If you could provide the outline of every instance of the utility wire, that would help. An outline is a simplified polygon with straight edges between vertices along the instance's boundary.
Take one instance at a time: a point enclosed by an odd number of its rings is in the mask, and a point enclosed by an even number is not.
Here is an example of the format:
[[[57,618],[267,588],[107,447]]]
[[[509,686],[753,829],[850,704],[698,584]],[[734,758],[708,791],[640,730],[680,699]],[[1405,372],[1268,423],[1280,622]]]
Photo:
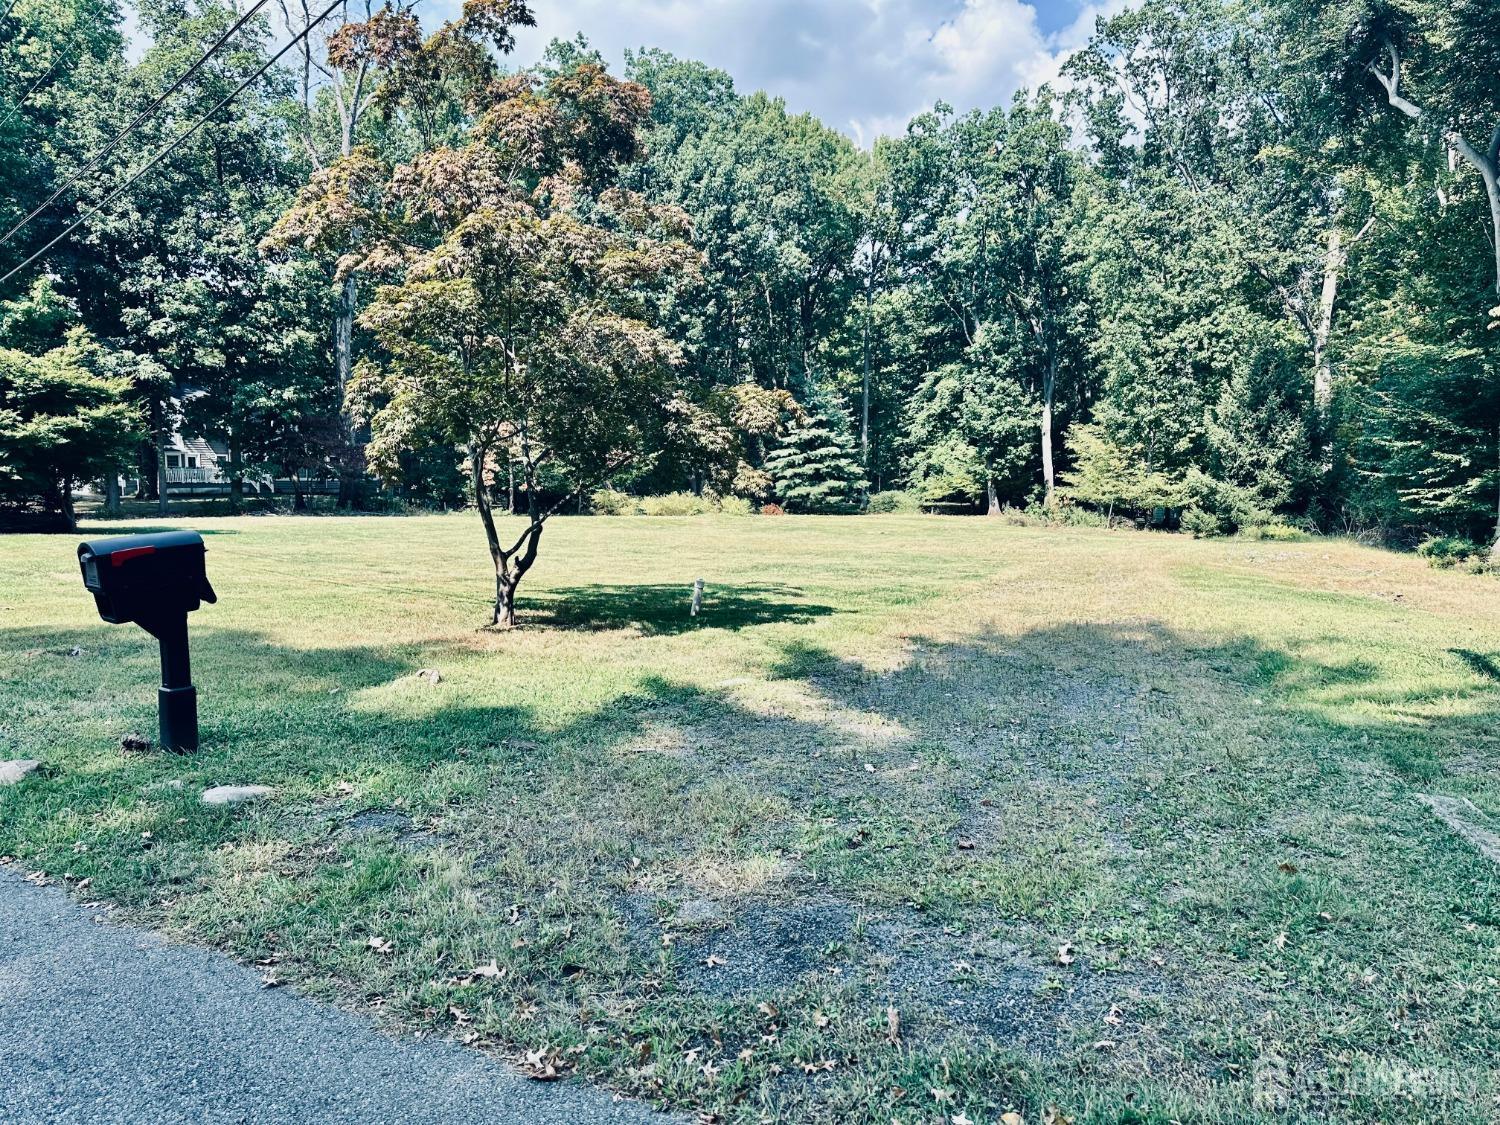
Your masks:
[[[98,214],[193,135],[216,114],[261,76],[295,45],[309,35],[313,29],[337,9],[347,3],[347,0],[335,0],[255,72],[181,134],[91,210],[80,216],[25,260],[0,277],[0,285],[33,263],[80,225]]]
[[[119,132],[82,167],[54,190],[48,198],[38,205],[0,238],[0,246],[5,245],[23,228],[60,197],[67,188],[92,171],[129,135],[162,106],[166,100],[211,59],[269,0],[259,0],[238,21],[220,36],[196,62],[184,72],[144,110]]]
[[[55,72],[66,56],[71,58],[71,53],[65,49],[60,51],[48,70],[39,77],[13,106],[7,111],[4,117],[0,119],[0,126],[7,124],[15,114],[21,110],[34,92]]]
[[[10,16],[19,1],[20,0],[10,0],[10,2],[3,14],[0,14],[0,21],[2,21]]]

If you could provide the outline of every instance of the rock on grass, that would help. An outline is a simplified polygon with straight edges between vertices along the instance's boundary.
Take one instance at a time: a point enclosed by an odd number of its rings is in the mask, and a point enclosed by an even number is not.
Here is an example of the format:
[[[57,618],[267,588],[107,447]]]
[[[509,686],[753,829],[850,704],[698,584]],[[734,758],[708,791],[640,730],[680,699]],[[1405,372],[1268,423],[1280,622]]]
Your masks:
[[[213,806],[232,806],[267,798],[274,794],[274,788],[261,785],[245,785],[241,786],[220,786],[207,789],[202,794],[200,799],[203,804]]]
[[[21,759],[0,762],[0,785],[14,784],[20,781],[40,768],[41,763],[37,760]]]

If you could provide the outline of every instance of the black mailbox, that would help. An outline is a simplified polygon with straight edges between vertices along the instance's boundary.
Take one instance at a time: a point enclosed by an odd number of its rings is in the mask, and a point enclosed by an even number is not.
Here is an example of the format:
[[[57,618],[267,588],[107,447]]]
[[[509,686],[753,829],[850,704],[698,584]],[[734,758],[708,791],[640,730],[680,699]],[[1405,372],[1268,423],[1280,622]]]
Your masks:
[[[191,683],[186,614],[218,599],[206,577],[205,548],[201,536],[188,530],[154,534],[119,537],[80,543],[78,557],[85,587],[94,597],[100,617],[108,623],[136,623],[159,640],[163,681],[158,693],[160,744],[165,750],[190,751],[198,747],[196,690]]]

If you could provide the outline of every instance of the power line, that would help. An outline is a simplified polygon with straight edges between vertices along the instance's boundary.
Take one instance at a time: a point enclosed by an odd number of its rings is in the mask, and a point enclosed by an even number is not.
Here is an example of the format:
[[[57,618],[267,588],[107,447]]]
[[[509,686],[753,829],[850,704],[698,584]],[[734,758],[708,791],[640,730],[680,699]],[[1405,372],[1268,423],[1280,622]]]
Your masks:
[[[193,135],[216,114],[261,76],[295,45],[310,34],[314,28],[348,0],[335,0],[255,72],[181,134],[91,210],[80,216],[25,260],[0,277],[0,285],[33,263],[80,225],[98,214]]]
[[[15,114],[21,110],[34,92],[55,72],[65,57],[71,57],[70,53],[66,49],[60,51],[47,71],[41,75],[12,107],[7,112],[4,117],[0,119],[0,126],[7,124]]]
[[[0,238],[0,246],[5,245],[24,227],[60,197],[66,189],[93,170],[129,135],[162,106],[165,101],[212,58],[269,0],[259,0],[237,22],[221,35],[195,63],[178,77],[151,105],[141,112],[90,159],[86,165],[73,173],[67,180],[56,188],[48,198],[38,205]]]
[[[19,0],[11,0],[5,11],[0,17],[0,21],[2,21],[10,16]]]

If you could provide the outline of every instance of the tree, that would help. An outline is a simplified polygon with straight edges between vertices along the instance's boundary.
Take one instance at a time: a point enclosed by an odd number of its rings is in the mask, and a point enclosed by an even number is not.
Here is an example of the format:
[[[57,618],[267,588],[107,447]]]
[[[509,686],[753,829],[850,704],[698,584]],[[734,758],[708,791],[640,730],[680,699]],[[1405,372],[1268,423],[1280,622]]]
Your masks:
[[[43,526],[55,525],[71,531],[76,525],[72,496],[74,486],[118,470],[138,436],[140,420],[136,409],[126,400],[130,387],[127,379],[94,374],[84,360],[90,341],[81,330],[74,330],[65,345],[35,357],[11,348],[0,348],[0,497],[13,522],[31,512]]]
[[[821,401],[805,421],[793,427],[766,460],[765,469],[774,483],[774,492],[786,510],[802,513],[845,513],[859,510],[867,482],[860,467],[858,456],[849,435],[847,423],[833,404]]]
[[[350,389],[351,405],[371,425],[370,462],[381,475],[394,476],[400,453],[442,442],[462,449],[495,570],[494,625],[516,625],[516,589],[536,560],[545,523],[561,506],[661,448],[687,407],[679,386],[680,351],[648,318],[647,290],[690,273],[697,258],[682,239],[686,218],[615,185],[620,166],[638,157],[637,130],[650,105],[644,88],[614,79],[590,62],[541,83],[526,73],[500,83],[462,148],[441,147],[394,171],[390,191],[405,216],[405,244],[388,259],[408,262],[398,281],[381,286],[360,320],[381,345],[383,356],[360,365]],[[512,542],[494,517],[492,491],[509,466],[515,468],[526,511],[526,526]]]

